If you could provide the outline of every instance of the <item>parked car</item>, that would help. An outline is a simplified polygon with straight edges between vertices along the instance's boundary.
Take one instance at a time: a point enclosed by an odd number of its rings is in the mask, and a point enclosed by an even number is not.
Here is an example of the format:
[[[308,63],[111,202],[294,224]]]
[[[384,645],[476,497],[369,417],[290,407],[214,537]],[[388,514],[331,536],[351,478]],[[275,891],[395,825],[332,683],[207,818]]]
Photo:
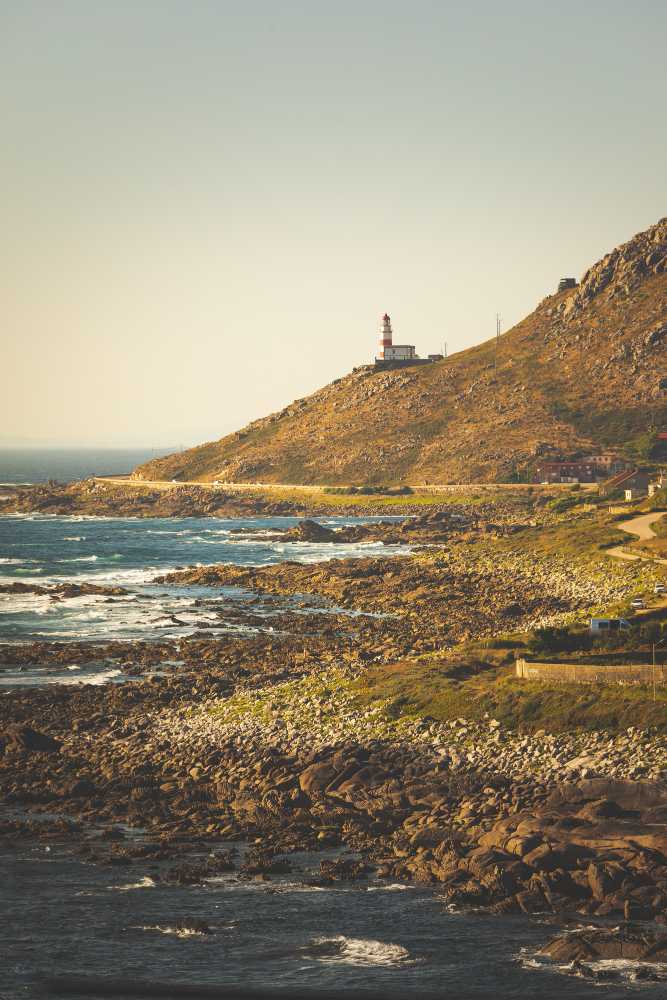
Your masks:
[[[631,608],[635,610],[641,609],[645,609],[646,605],[642,598],[636,598],[631,601]]]
[[[654,594],[662,594],[667,593],[667,586],[660,583],[656,583],[654,587]]]

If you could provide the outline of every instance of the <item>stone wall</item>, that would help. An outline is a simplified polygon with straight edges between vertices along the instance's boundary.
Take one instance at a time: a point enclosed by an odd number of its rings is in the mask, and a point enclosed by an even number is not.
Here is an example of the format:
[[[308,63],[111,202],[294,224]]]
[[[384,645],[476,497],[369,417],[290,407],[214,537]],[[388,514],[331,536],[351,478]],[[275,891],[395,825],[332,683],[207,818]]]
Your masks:
[[[538,680],[547,682],[593,683],[633,683],[652,684],[654,680],[659,684],[667,683],[667,664],[657,664],[654,671],[652,664],[629,664],[621,665],[581,664],[527,661],[523,659],[516,659],[516,676],[523,679]]]

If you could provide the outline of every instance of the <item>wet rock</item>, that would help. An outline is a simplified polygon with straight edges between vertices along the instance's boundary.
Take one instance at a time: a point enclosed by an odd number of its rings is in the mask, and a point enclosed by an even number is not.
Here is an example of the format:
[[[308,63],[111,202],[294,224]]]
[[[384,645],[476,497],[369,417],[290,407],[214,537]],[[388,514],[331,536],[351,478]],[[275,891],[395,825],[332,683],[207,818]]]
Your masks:
[[[618,929],[585,929],[560,935],[539,950],[539,954],[550,958],[559,964],[576,961],[586,961],[608,959],[625,959],[645,961],[656,963],[667,963],[667,933],[644,925],[623,924]]]
[[[339,858],[332,860],[322,860],[320,864],[320,872],[322,877],[330,881],[353,881],[366,878],[371,870],[368,864],[363,860],[348,858]]]

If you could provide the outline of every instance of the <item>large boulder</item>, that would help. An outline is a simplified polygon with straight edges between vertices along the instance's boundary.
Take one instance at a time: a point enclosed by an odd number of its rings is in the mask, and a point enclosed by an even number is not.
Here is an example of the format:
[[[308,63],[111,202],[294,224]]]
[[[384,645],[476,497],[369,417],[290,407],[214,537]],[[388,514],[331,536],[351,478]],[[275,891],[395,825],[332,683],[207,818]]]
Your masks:
[[[305,768],[299,776],[299,784],[302,791],[307,794],[322,793],[327,786],[333,781],[338,771],[329,763],[325,761],[314,763]]]
[[[310,519],[303,519],[295,528],[288,532],[288,537],[296,540],[310,542],[331,542],[336,541],[337,537],[336,532],[332,529],[325,527]]]
[[[30,753],[35,752],[54,753],[60,750],[62,743],[46,734],[27,726],[17,725],[6,730],[0,739],[5,745],[6,749],[23,751]]]
[[[651,808],[667,805],[667,784],[650,781],[615,779],[603,777],[586,779],[575,782],[564,782],[555,789],[548,801],[548,807],[557,809],[565,805],[570,806],[579,802],[582,808],[586,803],[606,801],[612,803],[622,811],[620,815],[627,811],[641,811]]]
[[[570,932],[560,935],[551,941],[540,950],[539,954],[550,958],[559,963],[587,960],[631,959],[656,963],[667,963],[667,933],[645,925],[641,926],[624,924],[617,928],[611,929],[584,930],[577,932]]]

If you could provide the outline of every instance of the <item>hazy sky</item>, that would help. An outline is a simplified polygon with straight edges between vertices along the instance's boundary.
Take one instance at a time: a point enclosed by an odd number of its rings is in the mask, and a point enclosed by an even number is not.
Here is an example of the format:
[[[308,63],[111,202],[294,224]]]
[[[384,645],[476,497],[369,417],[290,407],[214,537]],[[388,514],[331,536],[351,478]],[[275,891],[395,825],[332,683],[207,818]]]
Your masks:
[[[493,335],[498,310],[506,328],[521,318],[566,275],[577,275],[608,250],[667,213],[667,124],[665,119],[667,7],[662,0],[507,0],[500,2],[429,0],[272,0],[4,0],[0,8],[0,189],[3,249],[0,282],[3,328],[0,441],[132,445],[188,444],[218,437],[373,359],[380,313],[391,312],[397,342],[415,343],[424,354],[447,342],[451,353]]]

